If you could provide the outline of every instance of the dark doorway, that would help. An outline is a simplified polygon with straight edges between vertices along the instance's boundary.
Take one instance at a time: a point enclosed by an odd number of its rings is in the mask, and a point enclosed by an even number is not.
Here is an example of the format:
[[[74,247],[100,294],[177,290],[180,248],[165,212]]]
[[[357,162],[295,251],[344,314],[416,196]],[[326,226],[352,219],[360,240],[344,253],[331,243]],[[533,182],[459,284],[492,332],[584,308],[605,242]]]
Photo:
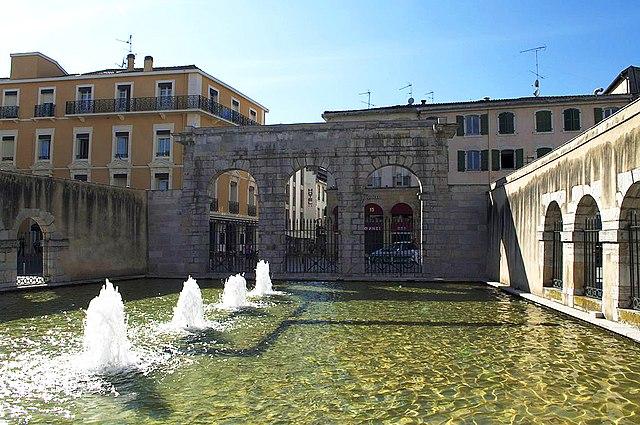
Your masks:
[[[42,244],[43,238],[43,234],[41,229],[35,221],[31,219],[27,219],[20,226],[18,234],[17,271],[17,276],[43,276],[43,248]]]

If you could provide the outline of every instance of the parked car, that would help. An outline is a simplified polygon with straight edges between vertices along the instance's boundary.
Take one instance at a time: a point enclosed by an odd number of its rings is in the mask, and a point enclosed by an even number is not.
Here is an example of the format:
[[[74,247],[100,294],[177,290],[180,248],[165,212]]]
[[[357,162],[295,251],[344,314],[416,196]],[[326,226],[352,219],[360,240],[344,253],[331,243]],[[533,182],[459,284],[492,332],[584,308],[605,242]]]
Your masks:
[[[376,263],[411,263],[420,264],[420,251],[414,242],[396,242],[373,252],[369,256],[369,261]]]

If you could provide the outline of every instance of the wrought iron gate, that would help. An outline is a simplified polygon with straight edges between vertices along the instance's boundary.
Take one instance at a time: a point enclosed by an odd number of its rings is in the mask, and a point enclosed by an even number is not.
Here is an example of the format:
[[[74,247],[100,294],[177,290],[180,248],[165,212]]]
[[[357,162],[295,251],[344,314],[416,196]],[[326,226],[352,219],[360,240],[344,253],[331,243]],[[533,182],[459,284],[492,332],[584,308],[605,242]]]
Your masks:
[[[376,241],[371,244],[365,243],[365,268],[367,273],[382,274],[393,274],[420,273],[422,268],[422,260],[419,239],[419,223],[412,218],[395,217],[381,220],[374,226],[364,232],[373,231],[382,235],[377,237],[365,238],[365,241]]]
[[[552,253],[552,286],[561,290],[563,286],[563,253],[562,251],[563,247],[561,239],[561,234],[563,227],[562,221],[555,221],[553,230]]]
[[[589,297],[600,299],[602,298],[603,270],[602,265],[602,244],[599,240],[599,232],[602,228],[600,216],[597,215],[594,217],[587,218],[585,222],[584,237],[583,259],[584,273],[584,294]]]
[[[19,243],[17,255],[17,276],[43,276],[43,262],[42,233],[40,227],[34,223],[25,231],[19,235],[18,239]]]
[[[210,220],[210,267],[211,271],[220,272],[239,273],[255,269],[258,259],[256,223],[251,221],[215,218]]]
[[[336,223],[330,218],[312,219],[292,220],[287,222],[285,263],[287,272],[298,273],[332,273],[337,271],[338,265],[339,232]]]
[[[629,235],[629,258],[631,293],[632,308],[639,310],[640,308],[640,224],[637,211],[633,210],[629,214],[629,223],[628,227]]]

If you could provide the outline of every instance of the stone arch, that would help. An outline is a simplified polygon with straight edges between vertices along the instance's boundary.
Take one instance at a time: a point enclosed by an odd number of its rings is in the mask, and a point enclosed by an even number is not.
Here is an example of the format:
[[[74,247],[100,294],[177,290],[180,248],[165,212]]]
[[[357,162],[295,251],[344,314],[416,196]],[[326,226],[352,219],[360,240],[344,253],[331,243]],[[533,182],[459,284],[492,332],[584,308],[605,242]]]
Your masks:
[[[53,215],[45,211],[38,209],[23,209],[18,214],[14,220],[14,223],[12,227],[9,231],[9,239],[17,239],[19,229],[24,220],[31,219],[35,221],[42,230],[45,239],[50,238],[55,234],[54,217]]]
[[[618,228],[617,233],[619,265],[618,276],[617,308],[629,308],[640,309],[640,263],[640,253],[638,249],[640,245],[640,182],[636,182],[628,188],[623,198],[619,212]]]
[[[575,295],[583,295],[590,294],[590,289],[585,287],[587,278],[588,280],[602,283],[602,244],[599,238],[599,232],[602,228],[600,213],[600,209],[596,200],[593,196],[586,194],[579,200],[574,217],[574,228],[573,232],[574,256],[573,272],[574,292]],[[592,243],[587,243],[588,238],[592,237],[596,240]],[[592,232],[588,232],[591,228]]]
[[[58,259],[60,254],[60,250],[64,248],[63,239],[62,235],[58,234],[55,224],[55,218],[51,213],[38,209],[22,209],[15,218],[12,227],[8,232],[10,241],[15,241],[15,247],[9,254],[15,272],[17,269],[17,259],[19,247],[18,241],[20,228],[26,220],[30,220],[36,223],[42,232],[42,276],[45,282],[62,273]]]
[[[563,259],[562,244],[558,232],[562,232],[563,221],[562,212],[559,205],[556,201],[551,201],[548,206],[545,215],[543,233],[543,247],[542,278],[544,287],[553,287],[562,288],[563,272]]]
[[[384,170],[388,169],[392,167],[403,169],[409,172],[417,181],[420,192],[421,193],[423,189],[423,184],[421,176],[412,167],[413,163],[408,164],[403,161],[395,161],[391,162],[387,161],[377,161],[373,160],[372,167],[365,167],[366,177],[365,182],[368,187],[372,176],[380,173],[384,173]],[[389,159],[386,156],[381,158]]]

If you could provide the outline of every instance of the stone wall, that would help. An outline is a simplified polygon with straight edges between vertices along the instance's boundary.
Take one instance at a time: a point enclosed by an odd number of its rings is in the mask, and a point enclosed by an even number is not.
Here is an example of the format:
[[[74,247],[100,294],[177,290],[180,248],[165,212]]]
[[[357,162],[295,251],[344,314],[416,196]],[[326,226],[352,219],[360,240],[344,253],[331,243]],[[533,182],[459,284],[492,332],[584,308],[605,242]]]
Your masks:
[[[149,246],[148,250],[149,264],[148,275],[163,277],[182,277],[181,272],[187,268],[183,263],[187,257],[184,251],[186,247],[184,229],[188,228],[189,214],[183,214],[181,201],[183,202],[181,190],[170,190],[168,191],[147,191],[149,212],[148,221]]]
[[[9,287],[16,284],[18,229],[24,220],[31,218],[39,225],[43,233],[44,278],[48,283],[101,279],[108,277],[144,275],[147,269],[147,202],[145,192],[94,184],[5,172],[0,172],[0,286]]]
[[[485,187],[452,188],[447,182],[448,169],[447,142],[455,130],[455,124],[440,124],[433,120],[416,122],[401,121],[280,125],[223,129],[197,128],[178,137],[185,146],[184,188],[181,194],[150,196],[150,270],[161,275],[165,271],[179,277],[189,273],[200,276],[209,275],[209,199],[207,188],[210,182],[223,172],[234,169],[248,171],[254,178],[258,187],[260,212],[258,226],[260,256],[270,261],[275,276],[285,276],[285,186],[290,174],[305,166],[323,167],[335,178],[337,187],[338,223],[341,235],[339,271],[331,276],[295,274],[285,277],[308,278],[366,278],[364,264],[364,206],[367,202],[366,179],[373,170],[389,165],[398,165],[408,168],[421,180],[422,188],[419,199],[422,215],[422,236],[423,268],[420,277],[482,279],[485,273],[487,197]],[[172,222],[180,228],[169,232],[179,236],[170,240],[161,236],[162,226],[157,227],[156,220]],[[173,203],[172,210],[155,211]]]
[[[490,195],[491,199],[489,275],[495,280],[499,280],[516,288],[558,300],[568,306],[603,312],[607,318],[618,320],[621,310],[631,306],[631,296],[629,272],[628,213],[640,210],[640,103],[636,101],[549,154],[494,184]],[[602,227],[597,236],[603,245],[603,289],[602,300],[585,300],[584,279],[584,231],[586,219],[600,214]],[[551,287],[550,273],[552,256],[549,251],[553,236],[553,220],[557,221],[561,217],[562,289],[558,290]]]

